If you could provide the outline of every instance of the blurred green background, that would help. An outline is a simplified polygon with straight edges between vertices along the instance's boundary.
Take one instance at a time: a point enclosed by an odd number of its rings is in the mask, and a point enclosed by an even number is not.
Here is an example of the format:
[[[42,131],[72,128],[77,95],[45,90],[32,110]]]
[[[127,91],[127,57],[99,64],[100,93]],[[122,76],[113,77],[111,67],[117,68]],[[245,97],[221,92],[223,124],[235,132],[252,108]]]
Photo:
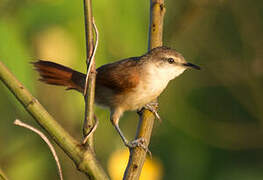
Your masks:
[[[263,179],[263,63],[263,0],[245,0],[234,1],[220,0],[166,0],[166,13],[164,27],[164,45],[177,49],[190,62],[197,64],[202,67],[202,71],[188,71],[169,84],[168,89],[159,97],[160,107],[160,114],[164,123],[156,122],[150,146],[153,156],[151,164],[155,168],[148,168],[149,174],[154,169],[156,179],[201,180],[258,180]],[[84,115],[84,103],[81,94],[71,91],[66,91],[62,88],[45,85],[39,82],[37,73],[33,71],[30,62],[40,59],[49,60],[63,64],[84,72],[86,68],[83,11],[82,1],[56,0],[2,0],[0,4],[0,58],[17,77],[57,120],[61,124],[77,139],[81,139],[81,128]],[[49,179],[58,179],[55,163],[46,145],[38,136],[27,130],[13,125],[13,121],[17,118],[25,122],[40,128],[1,82],[0,84],[0,167],[10,179],[42,180]],[[124,58],[141,55],[147,51],[149,12],[149,0],[134,0],[130,1],[114,0],[93,1],[93,11],[100,34],[99,46],[96,56],[96,62],[97,66]],[[96,114],[100,121],[99,126],[95,134],[95,141],[97,156],[105,168],[114,173],[109,160],[119,154],[120,149],[125,149],[119,137],[109,121],[109,111],[96,107]],[[56,146],[61,162],[65,179],[87,179],[84,175],[76,170],[74,163]],[[134,137],[138,118],[135,112],[127,112],[121,120],[120,126],[130,140]],[[120,160],[116,159],[113,167],[122,168],[117,164]]]

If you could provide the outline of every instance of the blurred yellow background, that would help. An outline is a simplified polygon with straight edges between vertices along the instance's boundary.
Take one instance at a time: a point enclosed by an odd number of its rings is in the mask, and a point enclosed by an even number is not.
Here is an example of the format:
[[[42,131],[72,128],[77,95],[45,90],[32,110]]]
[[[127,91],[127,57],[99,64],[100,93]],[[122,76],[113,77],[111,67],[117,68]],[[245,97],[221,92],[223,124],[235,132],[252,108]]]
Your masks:
[[[181,53],[188,61],[201,66],[203,71],[188,71],[169,84],[168,89],[159,97],[160,107],[160,115],[163,119],[163,123],[156,122],[150,146],[154,159],[145,164],[144,174],[149,174],[145,179],[153,179],[152,175],[157,179],[200,180],[255,180],[263,179],[263,128],[263,52],[263,1],[257,0],[252,1],[246,0],[233,1],[221,0],[166,0],[166,11],[164,27],[164,45],[174,48]],[[83,12],[82,1],[54,0],[2,0],[0,4],[0,59],[61,124],[77,139],[81,139],[81,128],[84,117],[84,104],[82,95],[73,91],[65,91],[60,87],[49,86],[37,81],[38,75],[34,72],[30,63],[38,59],[49,60],[69,66],[82,72],[86,70],[85,57],[85,45]],[[16,127],[12,123],[16,118],[40,128],[1,82],[0,85],[0,167],[10,179],[42,180],[49,179],[58,179],[55,163],[47,147],[39,137],[25,129]],[[97,67],[123,58],[142,55],[147,51],[149,12],[149,1],[135,0],[131,1],[111,0],[93,1],[93,11],[100,34],[99,46],[96,56],[96,63]],[[96,113],[100,123],[95,135],[95,148],[99,159],[112,177],[119,177],[116,173],[121,172],[124,167],[123,162],[126,158],[122,142],[109,121],[109,111],[97,106]],[[87,179],[84,175],[76,170],[75,164],[56,146],[61,162],[65,179]],[[120,125],[128,139],[134,139],[138,117],[135,112],[127,112],[121,120]]]

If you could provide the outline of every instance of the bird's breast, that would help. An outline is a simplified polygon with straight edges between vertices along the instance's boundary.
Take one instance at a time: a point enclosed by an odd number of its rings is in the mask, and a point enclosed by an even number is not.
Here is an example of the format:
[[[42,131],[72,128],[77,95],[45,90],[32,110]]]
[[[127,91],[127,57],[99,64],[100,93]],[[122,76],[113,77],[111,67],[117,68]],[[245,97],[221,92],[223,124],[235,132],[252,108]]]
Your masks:
[[[127,96],[126,97],[121,99],[125,100],[122,102],[125,110],[134,110],[142,108],[145,104],[149,103],[158,97],[166,87],[168,83],[168,81],[163,81],[157,78],[142,78],[136,88],[132,89],[134,90],[125,95]]]

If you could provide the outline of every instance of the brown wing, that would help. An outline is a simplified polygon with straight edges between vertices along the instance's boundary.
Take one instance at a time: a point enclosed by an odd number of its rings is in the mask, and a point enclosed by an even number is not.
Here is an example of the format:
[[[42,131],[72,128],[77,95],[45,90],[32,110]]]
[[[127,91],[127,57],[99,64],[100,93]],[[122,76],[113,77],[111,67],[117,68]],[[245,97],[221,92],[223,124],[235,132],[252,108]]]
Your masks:
[[[131,58],[123,60],[113,63],[104,65],[97,69],[96,83],[109,88],[113,90],[114,92],[118,93],[126,91],[129,91],[136,87],[139,81],[139,75],[138,64],[139,62],[137,57],[133,57],[135,58]]]

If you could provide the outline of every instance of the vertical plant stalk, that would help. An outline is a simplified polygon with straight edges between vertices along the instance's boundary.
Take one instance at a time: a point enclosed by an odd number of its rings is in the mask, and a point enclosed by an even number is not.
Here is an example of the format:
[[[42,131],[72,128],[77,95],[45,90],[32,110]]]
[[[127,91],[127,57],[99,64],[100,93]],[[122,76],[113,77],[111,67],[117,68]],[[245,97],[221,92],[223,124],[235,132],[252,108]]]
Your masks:
[[[163,18],[165,13],[164,2],[164,0],[150,0],[150,16],[149,39],[149,50],[156,47],[161,46],[162,46],[163,23]],[[132,149],[130,153],[129,160],[124,176],[123,180],[138,180],[140,176],[143,165],[145,161],[147,152],[142,149],[143,148],[137,147],[133,149]],[[152,112],[148,110],[144,110],[142,114],[140,116],[139,123],[137,128],[137,132],[136,139],[139,138],[144,138],[146,141],[147,148],[148,146],[150,141],[151,133],[153,128],[155,116]]]
[[[50,115],[38,101],[35,97],[32,96],[29,92],[16,78],[4,65],[0,60],[0,80],[4,83],[20,102],[24,107],[32,116],[46,131],[53,139],[62,149],[74,162],[79,170],[83,172],[92,179],[101,180],[109,179],[106,173],[98,162],[94,153],[89,147],[84,147],[77,141],[66,131],[62,128],[54,118]]]
[[[149,39],[148,48],[149,50],[163,45],[163,21],[165,12],[164,1],[165,0],[150,0],[151,5],[150,10],[150,20],[149,35]]]
[[[91,0],[83,0],[84,4],[85,29],[86,49],[86,57],[87,71],[87,75],[84,93],[85,105],[85,115],[83,127],[84,144],[86,144],[86,139],[87,143],[94,152],[94,148],[93,135],[89,134],[92,130],[95,125],[94,118],[94,107],[95,91],[96,71],[95,64],[95,60],[91,61],[94,51],[94,45],[93,26],[94,24],[92,12],[92,7]],[[84,137],[89,136],[89,138],[87,139]],[[90,71],[89,73],[89,69],[90,67]]]

